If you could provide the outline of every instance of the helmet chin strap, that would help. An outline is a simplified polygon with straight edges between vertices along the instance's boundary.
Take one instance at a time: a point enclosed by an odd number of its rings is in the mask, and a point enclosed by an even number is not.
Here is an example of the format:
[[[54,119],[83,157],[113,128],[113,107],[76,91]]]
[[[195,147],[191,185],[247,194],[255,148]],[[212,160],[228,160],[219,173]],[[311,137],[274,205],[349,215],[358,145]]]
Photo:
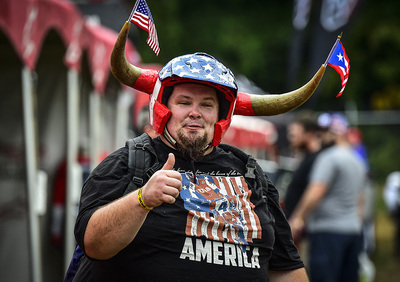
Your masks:
[[[172,147],[176,149],[176,146],[177,142],[172,136],[167,129],[167,126],[165,126],[164,129],[163,134],[165,138],[170,144],[171,146],[172,144]]]

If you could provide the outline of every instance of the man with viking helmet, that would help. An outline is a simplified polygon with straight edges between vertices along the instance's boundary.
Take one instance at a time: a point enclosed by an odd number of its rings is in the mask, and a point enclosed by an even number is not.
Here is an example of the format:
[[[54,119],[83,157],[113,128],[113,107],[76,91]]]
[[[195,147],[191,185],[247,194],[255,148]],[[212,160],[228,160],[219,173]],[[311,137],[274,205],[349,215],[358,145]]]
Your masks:
[[[310,82],[298,90],[282,95],[257,96],[238,92],[234,76],[230,70],[207,53],[198,53],[177,57],[165,65],[159,72],[140,68],[132,65],[126,60],[124,48],[130,24],[126,22],[115,44],[111,60],[112,73],[123,83],[151,95],[150,104],[150,123],[160,135],[150,141],[162,168],[154,173],[142,187],[127,194],[127,188],[133,178],[128,172],[128,147],[121,148],[106,158],[92,173],[82,190],[80,209],[75,228],[75,233],[79,246],[85,252],[74,281],[261,281],[307,281],[307,275],[292,238],[289,225],[279,205],[279,196],[277,190],[252,157],[233,147],[220,144],[222,137],[228,129],[233,115],[272,115],[290,111],[305,102],[313,93],[322,77],[324,70],[323,66]]]

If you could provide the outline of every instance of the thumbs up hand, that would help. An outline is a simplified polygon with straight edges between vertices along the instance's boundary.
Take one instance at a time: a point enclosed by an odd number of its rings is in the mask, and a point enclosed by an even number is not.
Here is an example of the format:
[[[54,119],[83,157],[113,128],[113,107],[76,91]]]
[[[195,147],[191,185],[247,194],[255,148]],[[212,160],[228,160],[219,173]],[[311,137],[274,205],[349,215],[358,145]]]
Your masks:
[[[175,163],[175,157],[173,153],[170,153],[168,156],[168,158],[166,162],[161,170],[172,170]]]
[[[145,204],[149,207],[156,207],[160,205],[164,202],[172,204],[174,203],[180,192],[182,188],[182,178],[180,173],[172,170],[174,166],[175,162],[175,158],[174,154],[170,153],[167,160],[162,169],[156,172],[143,187],[142,192],[142,197]]]

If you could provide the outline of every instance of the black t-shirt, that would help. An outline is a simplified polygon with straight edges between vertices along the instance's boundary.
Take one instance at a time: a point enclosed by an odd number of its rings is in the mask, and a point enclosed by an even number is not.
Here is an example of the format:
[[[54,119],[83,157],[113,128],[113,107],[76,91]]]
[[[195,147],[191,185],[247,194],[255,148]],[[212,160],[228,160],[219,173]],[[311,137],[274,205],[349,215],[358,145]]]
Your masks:
[[[318,150],[317,152],[306,154],[304,158],[295,172],[294,172],[291,183],[288,187],[284,202],[285,206],[285,215],[289,219],[302,196],[309,182],[309,178],[311,169],[314,162],[319,152]]]
[[[182,158],[179,153],[164,144],[159,138],[155,138],[153,146],[161,164],[165,163],[170,152],[175,154],[175,170],[181,173],[183,181],[183,189],[174,204],[163,204],[149,212],[145,221],[135,238],[128,246],[111,259],[102,261],[90,259],[84,255],[74,281],[224,281],[268,281],[268,270],[286,270],[299,268],[303,266],[290,234],[290,229],[279,205],[276,188],[269,182],[268,191],[268,198],[263,197],[262,187],[255,189],[244,178],[246,170],[245,164],[232,153],[225,151],[218,147],[214,149],[212,153],[193,163]],[[80,209],[75,228],[75,233],[78,243],[82,248],[84,232],[90,217],[97,208],[122,196],[130,180],[128,175],[127,160],[128,149],[125,147],[118,150],[105,159],[92,173],[82,189]]]

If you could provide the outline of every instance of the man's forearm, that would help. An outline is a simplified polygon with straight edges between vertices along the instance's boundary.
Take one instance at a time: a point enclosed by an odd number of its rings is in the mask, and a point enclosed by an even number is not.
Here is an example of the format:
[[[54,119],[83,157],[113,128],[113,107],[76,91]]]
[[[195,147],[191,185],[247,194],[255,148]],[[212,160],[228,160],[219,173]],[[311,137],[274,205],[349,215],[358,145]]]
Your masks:
[[[111,203],[98,209],[91,217],[86,228],[84,238],[85,252],[89,257],[102,260],[111,258],[128,245],[134,238],[141,227],[147,215],[148,211],[142,208],[139,204],[137,197],[137,190]]]
[[[284,271],[269,271],[269,281],[272,282],[307,282],[309,281],[305,268],[299,268],[299,269]]]

